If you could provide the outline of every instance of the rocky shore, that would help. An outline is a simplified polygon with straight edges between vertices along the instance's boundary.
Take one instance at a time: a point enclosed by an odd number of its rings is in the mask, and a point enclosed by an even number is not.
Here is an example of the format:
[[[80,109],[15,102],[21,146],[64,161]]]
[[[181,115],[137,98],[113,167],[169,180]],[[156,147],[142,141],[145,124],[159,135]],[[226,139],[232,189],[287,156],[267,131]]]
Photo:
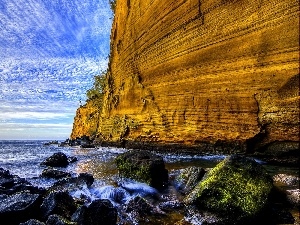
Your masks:
[[[163,224],[159,218],[165,218],[174,213],[182,212],[182,217],[174,220],[174,224],[212,224],[216,225],[237,224],[298,224],[299,220],[290,213],[291,209],[299,209],[299,178],[280,173],[272,178],[262,166],[252,159],[239,155],[233,155],[228,157],[213,168],[209,169],[194,166],[179,170],[175,173],[168,174],[162,158],[148,151],[138,151],[132,150],[119,155],[114,159],[119,172],[119,181],[113,186],[100,187],[95,191],[99,192],[96,198],[89,195],[87,190],[93,186],[94,180],[92,174],[82,173],[74,176],[60,169],[77,160],[73,157],[69,157],[62,153],[58,152],[41,162],[41,167],[45,167],[40,176],[47,179],[54,179],[58,180],[49,188],[41,188],[33,185],[25,179],[12,174],[7,170],[0,168],[0,220],[3,225],[92,225],[103,224],[107,225],[152,224]],[[178,198],[164,194],[166,189],[171,188],[171,184],[182,197]],[[129,181],[140,182],[138,186]]]

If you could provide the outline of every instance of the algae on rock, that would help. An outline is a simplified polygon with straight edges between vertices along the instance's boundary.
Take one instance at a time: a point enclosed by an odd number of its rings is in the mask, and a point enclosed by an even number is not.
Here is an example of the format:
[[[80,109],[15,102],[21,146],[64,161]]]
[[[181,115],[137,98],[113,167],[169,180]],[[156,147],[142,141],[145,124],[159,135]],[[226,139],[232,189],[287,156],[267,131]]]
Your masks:
[[[236,155],[234,155],[227,158],[206,174],[202,180],[188,196],[184,200],[185,203],[195,205],[199,208],[216,213],[237,221],[241,221],[254,218],[267,206],[269,195],[273,186],[272,180],[263,167],[251,159]]]
[[[162,157],[153,154],[147,151],[129,151],[118,156],[115,160],[120,175],[124,177],[133,179],[138,181],[143,182],[153,187],[158,188],[164,187],[168,181],[168,172],[165,168],[164,162]]]

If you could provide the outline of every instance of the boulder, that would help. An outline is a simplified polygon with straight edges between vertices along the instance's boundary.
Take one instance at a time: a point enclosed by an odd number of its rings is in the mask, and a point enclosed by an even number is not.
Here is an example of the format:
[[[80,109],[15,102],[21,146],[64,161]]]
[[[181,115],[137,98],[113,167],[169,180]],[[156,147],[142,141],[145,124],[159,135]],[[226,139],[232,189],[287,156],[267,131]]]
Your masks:
[[[153,207],[143,198],[139,196],[136,196],[127,203],[126,208],[126,212],[136,211],[137,212],[141,215],[147,215],[151,214],[152,209]]]
[[[158,156],[147,151],[143,151],[133,150],[134,151],[129,151],[119,155],[115,161],[120,175],[124,177],[130,178],[138,181],[143,182],[153,187],[157,188],[161,188],[168,184],[168,172],[165,168],[165,165],[162,157]]]
[[[117,221],[117,211],[109,200],[105,199],[97,199],[92,202],[89,206],[83,206],[76,211],[72,217],[72,221],[76,221],[78,225],[100,225],[104,224],[107,225],[116,225]]]
[[[23,223],[18,224],[20,225],[46,225],[46,224],[38,220],[34,219],[31,219]]]
[[[93,184],[94,180],[93,175],[86,173],[81,173],[77,176],[79,177],[69,177],[63,178],[54,183],[49,189],[49,192],[53,192],[62,191],[72,192],[78,189],[82,189],[82,188],[91,186]]]
[[[65,154],[61,152],[56,152],[58,153],[55,153],[51,156],[44,160],[41,164],[42,165],[54,167],[64,167],[68,166],[69,162],[68,163],[68,158]]]
[[[43,170],[41,175],[42,177],[51,178],[58,179],[66,177],[71,177],[71,174],[70,173],[58,170],[56,169],[48,168]]]
[[[15,194],[19,192],[28,192],[32,194],[39,194],[43,195],[46,191],[44,189],[33,186],[30,182],[27,181],[23,178],[18,177],[20,176],[10,174],[10,172],[1,168],[0,169],[0,194],[11,195]]]
[[[206,172],[203,168],[193,166],[181,170],[179,175],[176,177],[175,182],[178,189],[181,193],[185,194],[190,192],[199,182],[203,177]]]
[[[261,165],[257,163],[252,159],[237,155],[228,157],[207,173],[202,180],[184,200],[186,205],[195,205],[197,208],[206,210],[222,216],[227,219],[228,223],[235,224],[245,221],[250,221],[255,220],[266,207],[268,202],[269,195],[273,186],[272,179]]]
[[[300,190],[299,188],[297,189],[289,190],[285,191],[287,192],[287,199],[289,203],[298,207],[300,206]]]
[[[69,221],[61,216],[54,214],[55,215],[50,215],[47,220],[46,223],[46,225],[77,225],[76,223]]]
[[[42,217],[46,220],[50,215],[55,214],[62,216],[68,219],[70,219],[72,215],[75,211],[76,210],[76,206],[74,201],[72,197],[70,196],[68,192],[53,192],[46,196],[41,206],[41,211]]]
[[[18,224],[22,222],[24,222],[32,218],[38,218],[39,214],[39,206],[41,202],[41,197],[39,194],[21,193],[17,193],[19,194],[9,195],[0,195],[0,221],[6,221],[11,225]]]
[[[78,180],[82,182],[84,182],[88,185],[86,186],[91,186],[93,184],[94,180],[94,178],[92,174],[86,173],[80,173],[78,176]]]
[[[300,181],[299,177],[294,176],[286,174],[275,174],[277,175],[273,176],[273,180],[276,182],[278,182],[282,183],[286,185],[293,186],[299,186],[299,179]]]

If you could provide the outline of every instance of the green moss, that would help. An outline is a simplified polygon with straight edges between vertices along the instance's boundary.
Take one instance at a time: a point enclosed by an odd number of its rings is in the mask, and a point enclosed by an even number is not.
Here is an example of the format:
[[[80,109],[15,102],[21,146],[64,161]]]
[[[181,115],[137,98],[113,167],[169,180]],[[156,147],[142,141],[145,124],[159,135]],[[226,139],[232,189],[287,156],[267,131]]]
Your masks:
[[[115,160],[115,162],[119,171],[119,174],[124,177],[130,178],[135,180],[147,183],[149,185],[150,185],[152,180],[151,177],[150,170],[149,166],[136,166],[123,157],[122,156],[118,156]]]
[[[254,162],[247,160],[243,163],[238,162],[238,164],[227,159],[220,163],[215,168],[208,172],[205,177],[188,196],[185,201],[189,203],[193,202],[200,207],[213,211],[226,214],[231,213],[236,216],[241,217],[250,217],[260,212],[266,204],[272,187],[272,183],[268,176],[264,171],[262,167]]]

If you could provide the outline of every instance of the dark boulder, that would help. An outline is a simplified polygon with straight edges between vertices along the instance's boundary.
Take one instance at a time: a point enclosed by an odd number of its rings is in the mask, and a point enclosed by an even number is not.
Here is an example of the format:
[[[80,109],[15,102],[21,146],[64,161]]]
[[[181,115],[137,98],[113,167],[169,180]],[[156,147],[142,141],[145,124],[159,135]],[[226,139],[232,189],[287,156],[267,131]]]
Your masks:
[[[12,195],[19,192],[28,192],[32,194],[43,194],[45,193],[44,189],[33,186],[30,182],[27,181],[23,178],[18,177],[20,176],[10,174],[10,172],[1,168],[0,169],[0,194],[11,195]]]
[[[140,214],[143,215],[147,215],[151,214],[152,209],[153,207],[143,198],[139,196],[136,196],[127,203],[126,208],[126,212],[136,211]]]
[[[0,221],[9,221],[9,223],[6,223],[12,225],[21,223],[33,218],[38,218],[39,216],[39,208],[41,201],[41,197],[39,194],[21,193],[17,193],[19,194],[9,195],[0,195]]]
[[[88,186],[88,187],[92,185],[94,181],[93,175],[86,173],[80,173],[78,177],[71,177],[63,178],[54,183],[49,189],[49,192],[65,191],[70,192],[74,191],[78,189],[82,189],[83,187]]]
[[[167,185],[168,181],[168,172],[165,168],[165,165],[162,157],[158,156],[147,151],[143,151],[133,150],[134,151],[129,151],[119,155],[115,161],[120,175],[124,177],[130,178],[138,181],[146,183],[151,186],[157,188],[161,188]]]
[[[43,170],[41,175],[42,177],[51,178],[58,179],[66,177],[71,177],[71,174],[70,173],[58,170],[56,169],[48,168]]]
[[[241,156],[235,155],[228,157],[214,168],[208,172],[202,180],[184,200],[186,205],[194,205],[201,209],[218,214],[231,224],[247,223],[250,221],[255,221],[268,205],[270,194],[273,186],[272,179],[261,165],[255,162],[255,160]]]
[[[88,206],[83,206],[81,207],[76,211],[72,217],[72,221],[76,221],[78,225],[103,225],[101,224],[110,225],[116,225],[117,221],[117,211],[109,200],[105,199],[97,199],[99,200],[95,200]]]
[[[69,162],[68,163],[68,158],[64,153],[60,152],[56,153],[55,153],[51,156],[44,160],[41,164],[42,165],[54,167],[64,167],[68,166]]]
[[[94,178],[92,174],[86,173],[80,173],[78,176],[78,180],[82,182],[84,182],[88,185],[86,186],[91,186],[93,184],[94,180]]]
[[[31,219],[23,223],[18,224],[20,225],[46,225],[46,224],[38,220],[34,219]]]
[[[46,223],[46,225],[77,225],[77,224],[66,219],[61,216],[54,214],[55,215],[50,215],[47,220]]]
[[[75,211],[76,210],[76,206],[74,201],[72,197],[66,192],[52,192],[45,198],[41,206],[41,212],[43,219],[47,219],[49,215],[56,214],[64,217],[68,219],[70,219],[72,215]]]

